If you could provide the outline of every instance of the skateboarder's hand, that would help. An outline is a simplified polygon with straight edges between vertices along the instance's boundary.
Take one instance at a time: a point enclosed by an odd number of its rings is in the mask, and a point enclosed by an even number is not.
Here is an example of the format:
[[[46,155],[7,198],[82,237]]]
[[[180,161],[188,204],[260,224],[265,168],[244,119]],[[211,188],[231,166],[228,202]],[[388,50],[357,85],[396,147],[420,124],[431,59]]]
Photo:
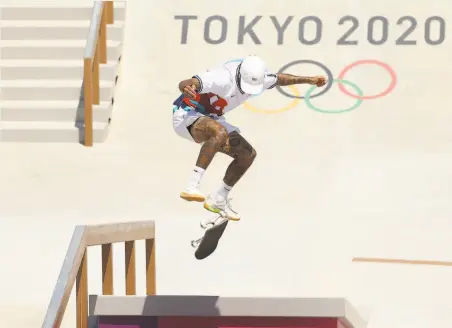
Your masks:
[[[310,84],[312,85],[316,85],[318,87],[324,86],[327,82],[326,78],[322,76],[315,76],[311,78]]]
[[[194,84],[190,85],[186,85],[183,89],[184,96],[191,99],[195,99],[197,94],[196,91],[196,85]]]

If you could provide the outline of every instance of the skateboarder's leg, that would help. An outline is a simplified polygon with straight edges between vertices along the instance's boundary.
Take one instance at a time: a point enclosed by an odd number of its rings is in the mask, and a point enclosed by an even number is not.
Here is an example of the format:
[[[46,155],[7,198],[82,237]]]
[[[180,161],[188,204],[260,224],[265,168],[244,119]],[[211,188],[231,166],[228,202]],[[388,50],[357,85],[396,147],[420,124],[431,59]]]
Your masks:
[[[204,201],[204,198],[199,190],[202,177],[205,171],[208,167],[216,154],[226,143],[227,139],[227,129],[213,119],[206,116],[201,116],[188,127],[188,130],[193,139],[197,143],[202,143],[202,144],[195,167],[189,179],[185,190],[181,193],[181,197],[187,200]]]
[[[239,220],[240,216],[230,208],[227,201],[229,193],[236,184],[243,176],[252,164],[256,156],[256,151],[245,138],[236,131],[234,131],[229,134],[225,146],[220,149],[220,152],[224,153],[232,157],[233,159],[226,171],[223,182],[215,192],[210,195],[205,204],[205,208],[214,212],[224,211],[231,220]]]
[[[233,160],[228,167],[225,174],[223,181],[225,185],[231,188],[239,181],[253,163],[257,155],[256,151],[246,139],[237,132],[235,131],[228,135],[228,139],[226,144],[220,151],[228,155],[233,158]],[[219,189],[217,193],[221,193],[221,189]]]

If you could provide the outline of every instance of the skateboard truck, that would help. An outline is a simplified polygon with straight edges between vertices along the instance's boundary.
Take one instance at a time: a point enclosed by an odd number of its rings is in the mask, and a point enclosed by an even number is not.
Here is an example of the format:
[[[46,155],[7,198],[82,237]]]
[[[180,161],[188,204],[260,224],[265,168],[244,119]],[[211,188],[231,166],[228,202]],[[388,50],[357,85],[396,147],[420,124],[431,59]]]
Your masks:
[[[220,214],[220,215],[217,216],[213,218],[205,220],[200,222],[200,225],[202,229],[206,230],[206,232],[216,227],[221,225],[227,221],[228,221],[228,219]],[[192,247],[197,248],[202,241],[204,237],[204,236],[192,241],[191,242]]]
[[[191,241],[192,247],[196,249],[194,254],[196,259],[201,260],[206,258],[212,254],[216,249],[221,238],[230,220],[220,217],[219,217],[213,225],[204,231],[204,236],[198,239]]]
[[[205,230],[221,224],[226,220],[228,220],[225,213],[222,211],[219,215],[213,218],[202,221],[200,223],[201,228]]]
[[[212,254],[216,249],[221,238],[230,220],[230,218],[224,210],[221,210],[215,217],[205,220],[201,221],[200,224],[201,227],[204,231],[204,235],[200,238],[191,241],[191,246],[196,249],[195,254],[194,253],[196,259],[201,260],[206,258]]]
[[[191,242],[191,246],[194,248],[198,248],[199,245],[202,241],[203,237],[198,238],[200,239],[192,240]]]
[[[229,221],[228,217],[222,216],[221,214],[213,218],[202,221],[200,223],[201,228],[205,230],[204,234],[205,235],[197,239],[191,241],[191,246],[194,248],[198,248],[199,246],[207,236],[211,234],[211,231],[215,236],[214,230],[218,230],[216,229]],[[221,232],[220,236],[217,237],[221,237],[222,232]]]
[[[191,242],[191,246],[194,248],[197,248],[202,240],[204,238],[202,237],[196,240],[192,240]]]

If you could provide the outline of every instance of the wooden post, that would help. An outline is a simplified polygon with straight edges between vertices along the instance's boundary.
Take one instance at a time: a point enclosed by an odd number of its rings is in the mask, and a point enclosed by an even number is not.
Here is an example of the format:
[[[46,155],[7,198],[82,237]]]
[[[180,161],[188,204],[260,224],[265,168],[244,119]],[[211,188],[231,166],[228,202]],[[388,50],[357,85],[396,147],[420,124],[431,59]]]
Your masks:
[[[93,104],[99,105],[100,101],[100,82],[99,69],[100,49],[99,42],[97,42],[94,58],[93,73]]]
[[[104,9],[108,10],[107,11],[107,24],[113,24],[114,22],[114,10],[113,1],[105,1],[104,5]]]
[[[77,323],[76,321],[77,328],[88,328],[88,291],[87,256],[87,248],[85,248],[84,255],[77,275],[76,282],[76,315]]]
[[[126,295],[136,295],[136,273],[135,250],[135,241],[126,241],[125,244],[125,265]]]
[[[93,89],[92,80],[92,58],[85,58],[84,61],[84,83],[83,81],[84,87],[84,134],[85,136],[84,145],[89,147],[93,146],[93,107],[92,109],[93,103],[93,96],[92,87]]]
[[[107,63],[107,47],[106,43],[107,37],[107,25],[106,27],[107,21],[107,10],[106,12],[107,5],[106,7],[104,3],[104,9],[103,9],[101,21],[99,35],[99,39],[98,43],[100,48],[99,50],[100,56],[100,63],[104,64]]]
[[[155,254],[155,239],[147,239],[146,242],[146,295],[156,295],[156,277]]]
[[[102,291],[103,295],[114,295],[114,282],[113,267],[113,263],[112,244],[103,244],[102,247]]]

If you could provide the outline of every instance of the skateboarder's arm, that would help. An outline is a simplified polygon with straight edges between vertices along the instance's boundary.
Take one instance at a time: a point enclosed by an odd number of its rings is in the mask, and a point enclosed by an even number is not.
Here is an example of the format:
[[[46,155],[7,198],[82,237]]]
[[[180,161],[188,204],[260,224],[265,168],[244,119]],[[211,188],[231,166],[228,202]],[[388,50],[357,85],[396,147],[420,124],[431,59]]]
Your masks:
[[[282,86],[287,86],[297,84],[308,84],[310,83],[312,79],[311,77],[299,76],[294,75],[290,74],[280,73],[281,74],[277,74],[277,85]]]
[[[223,94],[227,92],[231,83],[230,79],[230,75],[228,71],[224,69],[220,68],[216,68],[205,71],[195,75],[190,79],[184,80],[179,83],[179,89],[182,93],[187,87],[193,89],[199,94],[209,93],[213,93],[221,96]]]
[[[277,85],[282,86],[287,86],[297,84],[308,84],[313,85],[322,86],[326,83],[326,79],[322,76],[314,76],[310,77],[300,76],[289,74],[284,73],[280,73],[278,74],[277,75]]]
[[[188,94],[186,93],[192,94],[193,91],[199,94],[209,93],[213,93],[219,95],[224,94],[227,89],[229,82],[227,74],[214,74],[214,72],[206,72],[206,73],[193,76],[191,79],[184,80],[179,83],[179,90],[183,93]],[[195,97],[194,93],[192,96]]]

